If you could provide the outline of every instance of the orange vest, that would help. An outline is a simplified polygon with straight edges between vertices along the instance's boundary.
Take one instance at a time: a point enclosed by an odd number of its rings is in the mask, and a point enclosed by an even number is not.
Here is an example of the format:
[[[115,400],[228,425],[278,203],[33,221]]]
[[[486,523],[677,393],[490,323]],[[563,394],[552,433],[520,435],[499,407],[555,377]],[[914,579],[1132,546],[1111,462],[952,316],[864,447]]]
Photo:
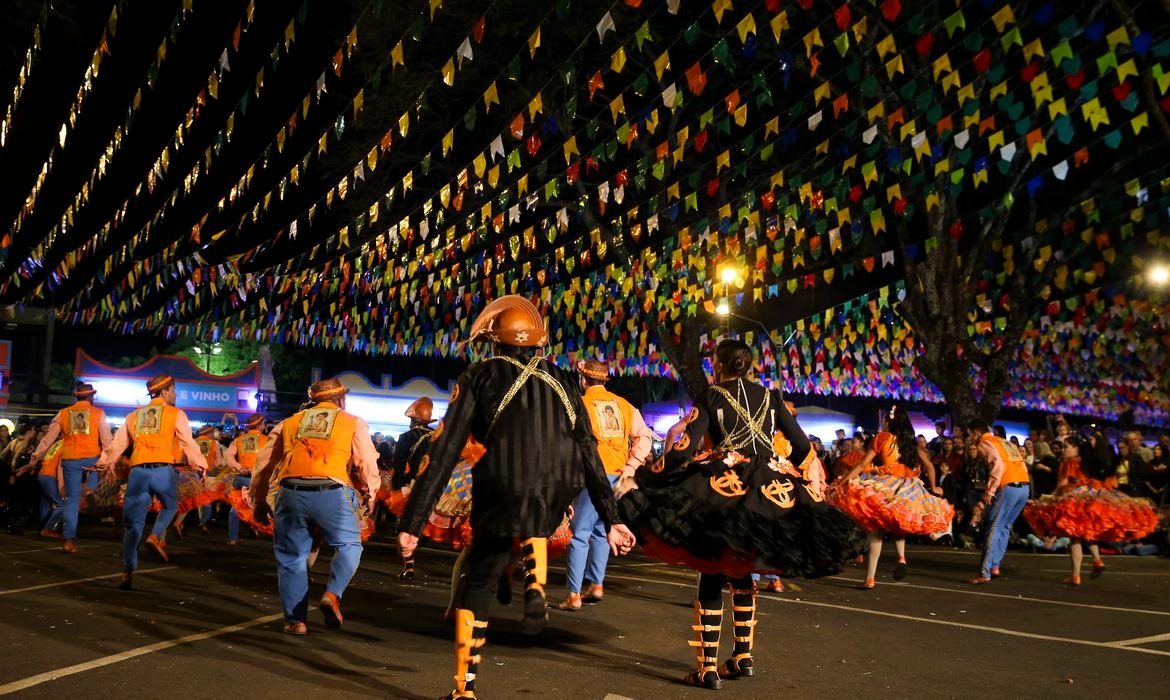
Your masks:
[[[98,456],[101,452],[99,437],[99,424],[106,419],[101,410],[94,407],[87,401],[78,401],[73,405],[58,412],[56,419],[60,427],[63,438],[62,459],[84,459]]]
[[[349,473],[353,441],[358,419],[330,402],[322,402],[311,408],[297,413],[282,423],[281,433],[284,456],[278,479],[293,477],[318,477],[331,478],[347,484],[352,482]]]
[[[249,472],[253,470],[258,454],[268,441],[268,436],[257,430],[253,430],[235,439],[234,443],[236,447],[236,460],[240,466]]]
[[[219,465],[218,444],[216,440],[209,436],[201,436],[194,439],[202,454],[205,458],[209,469],[214,469]]]
[[[183,460],[174,429],[180,410],[167,404],[160,398],[155,398],[147,405],[133,411],[126,418],[127,429],[132,440],[132,450],[129,462],[131,466],[146,464],[178,464]]]
[[[1012,443],[989,433],[985,433],[980,437],[980,441],[990,444],[998,453],[1005,466],[1001,481],[1001,485],[1013,483],[1029,483],[1030,479],[1022,451]]]
[[[633,406],[623,399],[599,386],[592,386],[585,392],[584,401],[587,406],[593,432],[598,444],[599,455],[607,474],[619,474],[629,458],[630,434],[633,423]]]
[[[39,474],[42,476],[57,477],[59,467],[62,460],[63,446],[64,440],[56,440],[48,450],[42,461]]]

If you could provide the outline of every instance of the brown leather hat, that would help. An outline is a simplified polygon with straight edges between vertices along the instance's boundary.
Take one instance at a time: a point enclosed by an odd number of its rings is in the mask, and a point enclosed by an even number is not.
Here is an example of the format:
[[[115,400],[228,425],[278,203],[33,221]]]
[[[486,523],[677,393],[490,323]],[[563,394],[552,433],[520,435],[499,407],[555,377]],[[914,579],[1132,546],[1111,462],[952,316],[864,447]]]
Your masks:
[[[405,412],[405,416],[409,418],[427,423],[435,422],[432,417],[433,409],[433,402],[430,398],[424,397],[420,397],[411,403]]]
[[[148,393],[152,396],[156,395],[175,384],[174,378],[164,373],[153,378],[146,382]]]
[[[609,366],[607,362],[591,359],[588,359],[577,362],[577,368],[579,373],[588,378],[600,381],[606,381],[609,377]]]
[[[260,414],[254,414],[246,419],[246,426],[250,429],[255,429],[262,425],[266,420],[264,416]]]
[[[469,341],[481,341],[523,347],[541,347],[548,343],[548,335],[539,311],[531,301],[519,295],[507,295],[491,301],[476,319],[472,326]]]
[[[76,386],[73,392],[73,397],[80,399],[86,399],[91,398],[96,394],[96,390],[90,383],[83,383]]]
[[[347,394],[349,390],[336,378],[330,378],[315,383],[308,388],[308,397],[310,401],[316,402],[332,400],[339,398]]]

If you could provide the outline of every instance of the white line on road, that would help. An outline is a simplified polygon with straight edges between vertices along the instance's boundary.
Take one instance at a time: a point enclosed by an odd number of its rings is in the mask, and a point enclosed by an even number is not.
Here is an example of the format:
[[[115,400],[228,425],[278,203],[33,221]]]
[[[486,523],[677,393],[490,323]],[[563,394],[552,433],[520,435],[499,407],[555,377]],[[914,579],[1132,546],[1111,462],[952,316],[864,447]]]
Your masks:
[[[151,653],[194,642],[212,638],[239,631],[284,618],[283,613],[275,613],[237,624],[162,641],[78,664],[46,672],[8,683],[0,686],[0,695],[14,693],[53,680],[114,664]]]
[[[1165,577],[1170,576],[1170,572],[1131,572],[1117,571],[1109,567],[1107,573],[1109,577],[1118,576],[1160,576]],[[1038,571],[1048,573],[1061,573],[1066,574],[1070,571],[1067,569],[1042,569]]]
[[[0,590],[0,596],[9,595],[50,588],[120,577],[121,573],[104,575],[86,578],[67,580],[15,589]],[[138,574],[150,573],[169,570],[177,568],[176,566],[166,566],[147,569],[141,569],[136,572]]]
[[[1113,646],[1125,647],[1137,645],[1161,642],[1170,641],[1170,633],[1156,635],[1145,637],[1118,641],[1107,643]]]
[[[1121,646],[1116,643],[1099,642],[1025,632],[1003,628],[922,617],[836,604],[776,597],[769,597],[758,599],[773,602],[828,608],[905,620],[988,632],[1012,636],[1108,649],[1166,656],[1170,656],[1170,651],[1154,650],[1131,646]],[[685,588],[693,588],[692,585],[674,582],[620,575],[608,575],[607,578],[662,584]]]
[[[1019,601],[1035,602],[1055,605],[1120,612],[1164,616],[1170,616],[1170,611],[1165,611],[1091,604],[1031,597],[954,588],[948,588],[901,582],[892,584],[882,584],[883,587],[896,588],[910,588],[968,595],[998,598]],[[857,579],[838,576],[825,577],[836,580],[856,582]]]
[[[52,546],[29,549],[4,552],[3,554],[8,555],[31,553],[50,551],[60,551],[63,545],[57,544],[59,545]],[[79,545],[76,545],[78,549],[96,547],[101,546],[96,544],[83,544]]]

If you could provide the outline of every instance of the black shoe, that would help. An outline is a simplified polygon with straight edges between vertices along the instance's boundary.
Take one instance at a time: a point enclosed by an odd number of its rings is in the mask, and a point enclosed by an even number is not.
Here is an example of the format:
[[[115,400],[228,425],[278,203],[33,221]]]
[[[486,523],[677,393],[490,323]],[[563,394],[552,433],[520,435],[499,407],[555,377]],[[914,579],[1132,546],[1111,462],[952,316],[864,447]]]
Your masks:
[[[531,589],[525,592],[524,601],[524,616],[522,620],[522,634],[530,636],[536,635],[543,631],[547,625],[549,619],[546,600],[543,592],[537,589]]]
[[[401,580],[408,581],[413,581],[415,578],[415,572],[413,568],[407,569],[402,572],[399,577]]]
[[[714,671],[709,671],[701,673],[696,671],[686,675],[683,680],[687,685],[705,688],[711,690],[719,690],[723,687],[719,674]]]
[[[893,576],[894,581],[901,581],[906,578],[908,570],[908,564],[905,562],[898,562],[896,565]]]
[[[119,590],[126,591],[130,591],[134,590],[132,584],[132,574],[128,573],[123,573],[117,587]]]

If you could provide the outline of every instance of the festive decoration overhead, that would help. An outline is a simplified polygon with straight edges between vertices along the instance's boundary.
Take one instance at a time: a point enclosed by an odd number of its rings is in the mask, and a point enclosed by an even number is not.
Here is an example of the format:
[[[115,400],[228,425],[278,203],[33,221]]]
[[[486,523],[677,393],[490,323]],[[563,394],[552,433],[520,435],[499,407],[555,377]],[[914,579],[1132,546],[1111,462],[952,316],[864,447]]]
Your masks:
[[[0,301],[55,304],[63,322],[213,339],[244,338],[372,353],[455,355],[475,313],[491,298],[517,292],[540,302],[549,315],[552,352],[566,358],[605,352],[626,373],[670,374],[658,338],[714,311],[718,299],[775,329],[821,308],[820,334],[836,319],[852,319],[828,345],[806,328],[781,355],[794,389],[934,397],[913,372],[913,335],[888,313],[889,290],[904,266],[937,250],[939,235],[894,236],[895,224],[926,232],[922,222],[947,211],[952,239],[1005,222],[1003,235],[987,251],[968,244],[961,253],[983,263],[968,334],[990,344],[1010,302],[1000,291],[1013,269],[1057,263],[1045,297],[1058,306],[1125,279],[1169,244],[1170,172],[1166,157],[1131,158],[1170,141],[1170,42],[1153,29],[1170,19],[1052,2],[1023,6],[989,0],[904,5],[893,0],[826,3],[643,2],[413,2],[390,11],[382,0],[333,4],[186,0],[128,26],[139,5],[121,0],[111,8],[71,105],[57,105],[65,125],[53,135],[36,123],[50,98],[31,99],[52,56],[79,53],[48,17],[37,23],[0,130],[0,157],[25,166],[8,171],[22,201],[0,198],[0,216],[8,217],[0,252]],[[1041,384],[1060,379],[1042,365],[1062,356],[1066,343],[1041,334],[1026,341],[1014,371]],[[1013,390],[1010,402],[1075,408],[1099,399],[1107,383],[1079,394],[1064,383],[1064,396]],[[1102,381],[1141,382],[1122,365],[1133,352],[1108,355]],[[872,317],[837,305],[874,289]],[[151,60],[118,57],[149,39],[157,47]],[[854,347],[859,340],[884,349],[879,359]],[[111,121],[89,105],[99,102],[121,116]]]

